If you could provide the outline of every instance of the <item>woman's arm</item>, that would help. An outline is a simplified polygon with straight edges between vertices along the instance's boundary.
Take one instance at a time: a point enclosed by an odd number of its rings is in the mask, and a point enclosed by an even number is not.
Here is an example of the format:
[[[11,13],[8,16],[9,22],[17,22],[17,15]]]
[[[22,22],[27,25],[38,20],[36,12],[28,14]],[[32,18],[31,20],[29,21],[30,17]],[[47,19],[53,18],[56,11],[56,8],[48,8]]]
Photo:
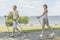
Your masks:
[[[41,17],[47,13],[48,11],[49,10],[44,10],[43,14],[39,17]]]
[[[38,18],[42,17],[44,15],[48,12],[48,10],[44,10],[44,11],[42,15],[37,17]]]

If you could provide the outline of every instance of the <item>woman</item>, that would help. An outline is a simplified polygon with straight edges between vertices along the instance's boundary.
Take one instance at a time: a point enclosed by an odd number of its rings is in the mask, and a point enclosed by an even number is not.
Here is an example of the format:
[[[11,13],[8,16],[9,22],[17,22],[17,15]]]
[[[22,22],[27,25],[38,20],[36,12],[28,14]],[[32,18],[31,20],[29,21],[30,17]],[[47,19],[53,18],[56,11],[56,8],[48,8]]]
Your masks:
[[[54,32],[50,26],[49,27],[48,15],[47,16],[48,12],[48,8],[46,4],[43,5],[44,10],[42,15],[39,17],[38,18],[42,17],[42,33],[38,36],[43,37],[43,32],[45,27],[45,23],[47,26],[51,31],[51,32],[50,36],[53,37],[54,36]]]

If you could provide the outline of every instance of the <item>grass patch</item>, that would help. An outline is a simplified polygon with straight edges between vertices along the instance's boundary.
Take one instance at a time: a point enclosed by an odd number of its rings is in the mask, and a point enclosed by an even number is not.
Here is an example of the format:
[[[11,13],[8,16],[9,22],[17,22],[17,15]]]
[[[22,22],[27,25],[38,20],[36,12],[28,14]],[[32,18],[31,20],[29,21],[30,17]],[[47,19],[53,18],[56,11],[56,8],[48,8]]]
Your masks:
[[[22,27],[23,31],[26,32],[34,32],[41,31],[42,30],[41,26],[25,26],[27,27]],[[12,32],[13,28],[12,27],[8,27],[8,28],[7,30],[7,27],[0,27],[0,32],[8,32]],[[58,26],[52,26],[53,30],[60,30],[60,25],[56,25]],[[46,27],[45,26],[45,31],[49,31],[50,30]],[[20,27],[19,28],[18,26],[19,30],[21,30]],[[16,30],[16,32],[17,32],[17,31]],[[9,31],[8,30],[9,29]]]

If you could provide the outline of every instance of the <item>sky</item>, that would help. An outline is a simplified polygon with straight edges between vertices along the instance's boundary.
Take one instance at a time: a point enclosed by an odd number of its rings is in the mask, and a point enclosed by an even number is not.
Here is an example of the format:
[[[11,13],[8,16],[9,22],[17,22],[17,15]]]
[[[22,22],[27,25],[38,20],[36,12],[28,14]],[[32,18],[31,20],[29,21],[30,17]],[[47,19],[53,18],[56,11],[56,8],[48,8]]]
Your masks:
[[[17,10],[19,11],[19,15],[22,16],[40,16],[43,12],[43,4],[47,4],[48,6],[48,15],[51,16],[60,16],[60,0],[0,0],[0,16],[8,15],[11,10],[12,12],[12,9],[13,5],[17,5]]]

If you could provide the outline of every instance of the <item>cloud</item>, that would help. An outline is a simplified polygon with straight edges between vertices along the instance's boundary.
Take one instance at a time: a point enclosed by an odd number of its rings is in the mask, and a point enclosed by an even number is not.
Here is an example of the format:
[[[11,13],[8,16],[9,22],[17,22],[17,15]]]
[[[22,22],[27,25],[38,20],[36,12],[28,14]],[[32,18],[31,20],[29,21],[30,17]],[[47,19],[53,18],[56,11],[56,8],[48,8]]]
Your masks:
[[[33,0],[28,1],[24,0],[26,1],[21,1],[21,7],[22,7],[21,11],[22,9],[21,13],[26,16],[26,15],[29,16],[35,16],[40,14],[42,7],[41,9],[42,5],[41,7],[41,1],[40,0],[36,0],[32,1]]]
[[[58,1],[56,1],[54,5],[53,3],[49,8],[49,15],[51,16],[55,16],[60,15],[60,0]]]
[[[16,0],[0,0],[0,16],[8,15],[10,13],[8,12],[12,10],[12,6],[15,5],[17,5],[20,10],[20,0],[18,1],[19,0],[14,1]]]
[[[48,0],[15,0],[17,1],[13,0],[0,0],[0,14],[1,12],[0,16],[3,16],[8,14],[10,10],[11,11],[12,10],[12,6],[15,5],[17,5],[18,8],[16,9],[18,9],[21,16],[37,16],[38,14],[38,16],[42,13],[43,7],[42,6],[43,4],[47,4],[48,6],[49,13],[48,14],[49,16],[53,15],[52,16],[56,15],[60,15],[60,0],[56,0],[52,2],[51,0],[46,1]],[[49,2],[48,3],[48,1],[49,1]]]

